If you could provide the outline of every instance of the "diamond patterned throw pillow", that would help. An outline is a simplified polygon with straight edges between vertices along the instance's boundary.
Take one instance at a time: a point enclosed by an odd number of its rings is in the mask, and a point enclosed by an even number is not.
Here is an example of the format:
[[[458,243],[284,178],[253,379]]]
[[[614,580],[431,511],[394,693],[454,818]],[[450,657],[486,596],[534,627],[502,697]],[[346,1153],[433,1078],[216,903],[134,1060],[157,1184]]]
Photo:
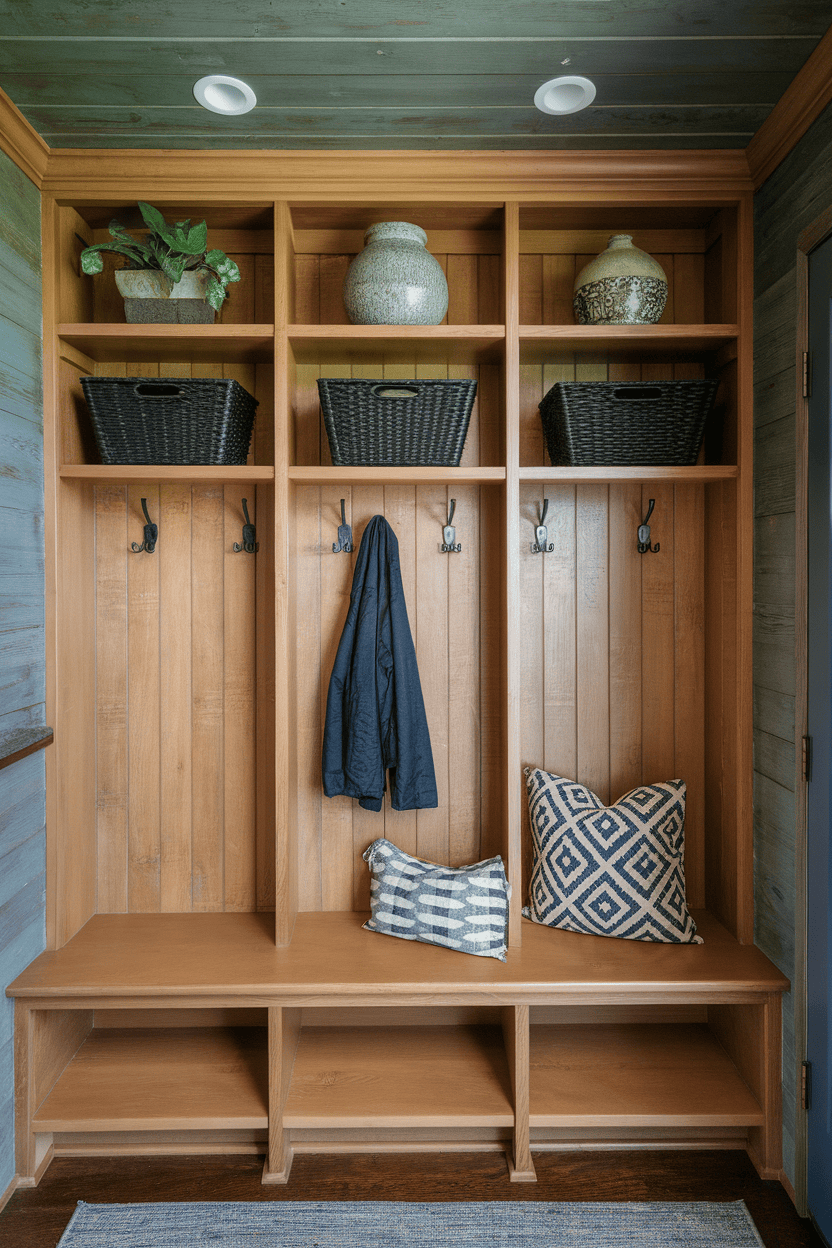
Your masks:
[[[536,769],[525,769],[534,855],[528,907],[523,910],[524,916],[538,923],[581,933],[665,943],[703,943],[687,908],[684,869],[685,783],[679,780],[636,788],[607,808],[589,788],[571,780]]]

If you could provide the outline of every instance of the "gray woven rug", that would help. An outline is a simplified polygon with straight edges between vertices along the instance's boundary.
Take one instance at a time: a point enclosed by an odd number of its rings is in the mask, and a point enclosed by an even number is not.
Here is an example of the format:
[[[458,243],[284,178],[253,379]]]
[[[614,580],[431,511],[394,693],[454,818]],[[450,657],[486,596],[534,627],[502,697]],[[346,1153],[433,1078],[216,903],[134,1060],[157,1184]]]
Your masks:
[[[59,1244],[59,1248],[764,1248],[744,1203],[559,1203],[522,1201],[461,1203],[301,1202],[271,1201],[245,1203],[79,1204]]]

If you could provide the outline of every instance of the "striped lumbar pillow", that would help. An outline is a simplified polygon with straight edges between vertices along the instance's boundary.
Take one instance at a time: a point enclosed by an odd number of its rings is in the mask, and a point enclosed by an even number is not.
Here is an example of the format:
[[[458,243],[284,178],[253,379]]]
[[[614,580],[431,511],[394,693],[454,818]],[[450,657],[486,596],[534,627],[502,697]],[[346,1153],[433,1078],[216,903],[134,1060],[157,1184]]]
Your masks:
[[[678,780],[635,788],[609,808],[590,790],[579,783],[538,769],[525,769],[534,853],[528,908],[522,910],[525,917],[542,924],[575,932],[664,943],[703,943],[687,908],[684,873],[685,783]]]
[[[495,857],[470,866],[450,868],[411,857],[383,838],[373,842],[363,855],[371,870],[371,917],[363,926],[369,930],[410,940],[439,945],[463,952],[506,960],[506,933],[510,892],[501,858]]]

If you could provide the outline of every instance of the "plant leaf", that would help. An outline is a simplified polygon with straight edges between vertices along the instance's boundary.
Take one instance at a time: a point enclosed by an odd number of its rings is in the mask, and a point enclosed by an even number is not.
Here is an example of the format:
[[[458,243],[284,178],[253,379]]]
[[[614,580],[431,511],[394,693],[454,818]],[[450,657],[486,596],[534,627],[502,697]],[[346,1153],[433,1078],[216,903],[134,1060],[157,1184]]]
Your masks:
[[[185,268],[185,257],[170,255],[160,257],[162,270],[170,279],[174,283],[178,282],[181,278]]]
[[[211,267],[220,278],[224,278],[226,283],[240,281],[241,277],[237,264],[217,248],[205,254],[205,263]]]
[[[206,300],[214,310],[219,311],[226,296],[224,285],[212,276],[209,280],[206,287]]]
[[[204,221],[190,229],[185,237],[182,250],[191,255],[204,254],[207,244],[207,223]]]
[[[103,263],[99,253],[103,251],[113,252],[127,256],[134,268],[141,269],[154,269],[161,266],[153,262],[154,256],[140,244],[133,243],[130,247],[114,242],[95,245],[85,249],[81,254],[81,264],[82,272],[89,274],[100,273],[103,269]]]
[[[168,228],[162,214],[148,203],[142,201],[138,201],[138,206],[145,222],[149,228],[164,236],[163,231],[167,230]]]
[[[81,254],[81,271],[85,274],[90,275],[94,275],[102,272],[104,266],[102,256],[98,250],[86,249]]]

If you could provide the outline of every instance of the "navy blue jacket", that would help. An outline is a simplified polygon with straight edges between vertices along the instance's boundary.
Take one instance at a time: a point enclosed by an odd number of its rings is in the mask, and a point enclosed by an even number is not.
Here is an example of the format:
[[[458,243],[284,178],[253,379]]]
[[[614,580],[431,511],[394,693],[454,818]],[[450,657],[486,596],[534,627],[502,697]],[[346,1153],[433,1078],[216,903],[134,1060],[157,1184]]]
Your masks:
[[[373,516],[364,531],[353,578],[350,606],[332,671],[327,700],[322,763],[324,793],[330,797],[344,794],[358,799],[361,807],[379,812],[385,787],[385,773],[389,770],[392,807],[397,810],[437,807],[438,801],[429,732],[402,584],[396,535],[382,515]]]

